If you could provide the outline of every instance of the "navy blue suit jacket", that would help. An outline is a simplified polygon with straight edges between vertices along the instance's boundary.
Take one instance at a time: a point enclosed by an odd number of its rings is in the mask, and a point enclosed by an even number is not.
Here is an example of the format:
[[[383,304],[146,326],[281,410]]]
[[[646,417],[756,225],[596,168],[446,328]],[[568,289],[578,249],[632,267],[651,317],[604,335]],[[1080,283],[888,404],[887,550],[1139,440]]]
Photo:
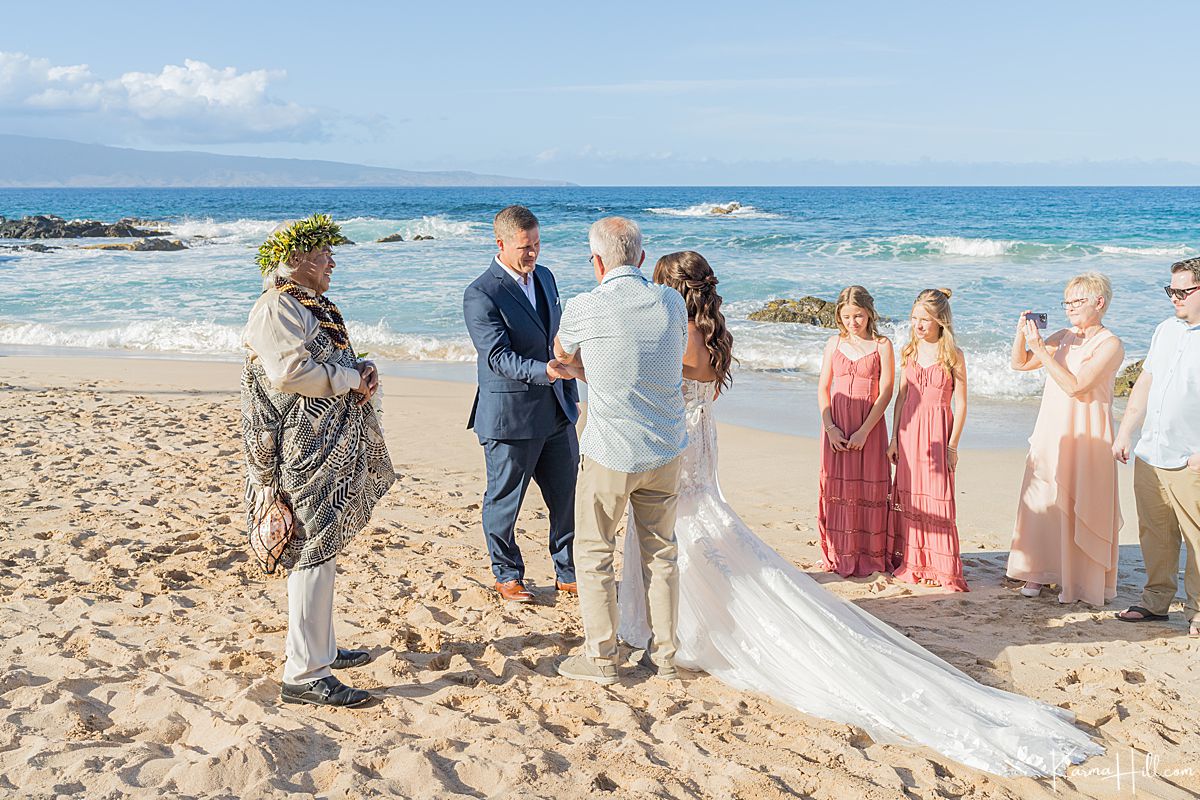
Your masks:
[[[477,353],[478,389],[467,427],[472,428],[481,439],[530,439],[550,437],[559,427],[558,408],[562,410],[573,425],[578,417],[578,392],[575,380],[558,380],[551,383],[546,373],[547,362],[553,357],[553,340],[558,330],[562,309],[555,280],[550,270],[540,265],[535,266],[534,279],[539,290],[539,302],[547,302],[549,329],[513,279],[494,259],[488,269],[466,288],[464,295],[464,319]]]

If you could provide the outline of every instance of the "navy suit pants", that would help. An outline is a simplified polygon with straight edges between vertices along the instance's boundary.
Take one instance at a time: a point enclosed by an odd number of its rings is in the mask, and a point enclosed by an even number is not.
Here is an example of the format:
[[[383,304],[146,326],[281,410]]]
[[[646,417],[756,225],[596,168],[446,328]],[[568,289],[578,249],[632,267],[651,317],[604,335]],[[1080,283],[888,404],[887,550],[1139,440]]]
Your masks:
[[[515,524],[531,478],[538,484],[549,512],[549,551],[558,581],[575,582],[575,570],[572,550],[575,528],[574,511],[575,491],[579,461],[579,449],[576,429],[559,410],[556,432],[547,438],[525,439],[481,439],[485,454],[487,485],[482,505],[482,524],[496,582],[524,579],[525,565],[515,538]]]

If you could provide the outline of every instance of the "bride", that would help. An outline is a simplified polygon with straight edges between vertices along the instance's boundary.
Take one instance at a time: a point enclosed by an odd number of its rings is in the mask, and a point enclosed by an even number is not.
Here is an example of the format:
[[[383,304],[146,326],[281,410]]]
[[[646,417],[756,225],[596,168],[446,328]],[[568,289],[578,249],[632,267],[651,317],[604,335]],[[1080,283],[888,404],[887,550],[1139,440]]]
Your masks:
[[[849,602],[829,592],[754,535],[726,502],[717,483],[717,443],[712,411],[715,399],[730,382],[732,339],[720,310],[717,280],[705,259],[695,251],[666,255],[656,263],[653,280],[676,288],[685,297],[690,319],[683,380],[689,444],[683,455],[676,527],[679,575],[678,666],[707,672],[733,687],[761,692],[808,714],[860,727],[879,742],[921,744],[966,765],[1002,775],[1048,776],[1104,750],[1071,724],[1073,716],[1065,710],[981,684]],[[628,531],[624,552],[626,556],[619,592],[620,638],[640,650],[650,640],[635,533]]]

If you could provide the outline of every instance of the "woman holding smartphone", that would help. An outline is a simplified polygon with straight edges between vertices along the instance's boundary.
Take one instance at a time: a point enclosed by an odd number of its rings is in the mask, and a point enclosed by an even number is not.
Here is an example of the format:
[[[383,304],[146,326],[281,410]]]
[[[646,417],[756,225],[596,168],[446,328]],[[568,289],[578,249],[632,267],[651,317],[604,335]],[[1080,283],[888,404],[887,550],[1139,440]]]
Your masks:
[[[1026,582],[1021,594],[1036,598],[1045,584],[1058,584],[1061,604],[1080,600],[1098,607],[1114,599],[1116,592],[1118,533],[1122,523],[1117,494],[1116,464],[1103,456],[1110,452],[1114,434],[1112,407],[1114,378],[1124,358],[1123,344],[1102,322],[1113,295],[1108,277],[1095,272],[1072,277],[1065,288],[1062,306],[1071,325],[1043,339],[1034,313],[1021,314],[1013,344],[1011,366],[1019,372],[1045,368],[1047,379],[1027,461],[1007,571],[1009,578]]]

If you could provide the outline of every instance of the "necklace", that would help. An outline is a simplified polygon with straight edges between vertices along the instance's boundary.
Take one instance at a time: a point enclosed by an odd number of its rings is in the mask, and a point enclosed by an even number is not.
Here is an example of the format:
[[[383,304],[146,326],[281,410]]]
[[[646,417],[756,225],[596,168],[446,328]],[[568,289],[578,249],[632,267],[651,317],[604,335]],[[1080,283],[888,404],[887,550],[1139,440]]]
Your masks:
[[[276,278],[275,286],[278,291],[289,295],[296,299],[316,317],[319,326],[326,331],[335,346],[340,350],[349,347],[349,336],[342,316],[336,305],[322,295],[309,295],[297,284],[282,278]]]

